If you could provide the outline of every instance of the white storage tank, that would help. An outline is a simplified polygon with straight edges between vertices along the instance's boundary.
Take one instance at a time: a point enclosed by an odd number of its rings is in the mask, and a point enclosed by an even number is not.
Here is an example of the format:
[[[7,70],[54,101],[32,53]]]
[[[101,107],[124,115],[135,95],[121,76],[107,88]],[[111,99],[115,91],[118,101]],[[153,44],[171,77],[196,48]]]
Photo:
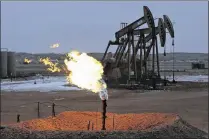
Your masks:
[[[10,78],[11,74],[13,77],[16,76],[16,57],[15,59],[16,55],[15,57],[15,52],[8,52],[7,55],[7,73]]]
[[[7,51],[1,51],[1,78],[6,78],[7,76]]]

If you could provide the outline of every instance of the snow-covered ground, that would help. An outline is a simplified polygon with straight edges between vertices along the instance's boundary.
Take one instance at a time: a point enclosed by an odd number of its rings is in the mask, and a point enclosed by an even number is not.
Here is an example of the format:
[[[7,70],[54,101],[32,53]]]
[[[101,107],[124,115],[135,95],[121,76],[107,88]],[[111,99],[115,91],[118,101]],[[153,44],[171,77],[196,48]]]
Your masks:
[[[79,88],[75,87],[66,86],[64,85],[68,84],[65,77],[51,77],[42,79],[40,78],[34,77],[33,79],[26,81],[15,81],[11,82],[7,80],[5,82],[4,79],[1,83],[1,90],[4,91],[17,91],[15,92],[22,91],[38,91],[42,92],[59,91],[77,90],[81,90]],[[36,82],[36,84],[33,83]]]
[[[174,79],[177,81],[184,81],[199,82],[208,82],[208,76],[205,75],[193,76],[181,75],[183,76],[174,76]],[[171,81],[173,80],[173,77],[171,76],[167,76],[166,78]]]
[[[80,90],[80,89],[76,87],[64,86],[67,84],[66,77],[60,76],[56,77],[50,77],[48,78],[46,77],[43,79],[35,77],[33,79],[26,81],[16,81],[10,82],[10,80],[2,80],[1,83],[1,90],[4,91],[13,91],[11,92],[17,91],[15,92],[24,91],[38,91],[42,92],[61,91],[76,90]],[[208,82],[208,76],[198,75],[200,76],[175,76],[175,80],[178,81],[183,81],[202,82]],[[167,76],[167,79],[171,81],[172,81],[172,76]],[[33,83],[36,81],[36,84]]]

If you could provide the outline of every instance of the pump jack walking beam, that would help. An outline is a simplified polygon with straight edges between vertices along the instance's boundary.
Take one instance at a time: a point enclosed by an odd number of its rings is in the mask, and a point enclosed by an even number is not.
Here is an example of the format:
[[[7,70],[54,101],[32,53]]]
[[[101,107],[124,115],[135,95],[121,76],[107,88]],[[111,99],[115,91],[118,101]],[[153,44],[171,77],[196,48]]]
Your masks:
[[[121,45],[121,43],[119,41],[120,38],[124,36],[133,32],[133,30],[137,28],[146,23],[148,24],[148,27],[150,27],[152,32],[152,34],[156,34],[154,32],[155,30],[154,19],[151,12],[147,6],[144,6],[143,8],[144,14],[145,15],[132,23],[126,26],[115,33],[115,35],[116,41],[112,42],[114,41],[110,41],[109,40],[108,45],[104,54],[102,58],[102,60],[103,62],[105,58],[108,50],[111,44],[112,45]]]
[[[135,21],[124,28],[123,28],[117,32],[115,34],[116,41],[120,42],[119,41],[119,37],[120,38],[125,35],[129,32],[131,32],[138,27],[146,23],[147,23],[149,27],[153,29],[154,25],[154,20],[151,12],[147,6],[145,6],[143,7],[144,15],[144,16]]]

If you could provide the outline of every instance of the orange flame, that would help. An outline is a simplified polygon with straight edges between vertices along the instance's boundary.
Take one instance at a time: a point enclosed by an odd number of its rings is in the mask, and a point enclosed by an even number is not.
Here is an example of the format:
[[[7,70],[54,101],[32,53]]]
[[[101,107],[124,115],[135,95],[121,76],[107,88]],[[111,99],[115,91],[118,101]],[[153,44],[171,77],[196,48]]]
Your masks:
[[[39,61],[45,65],[50,67],[47,68],[48,71],[54,72],[52,73],[56,72],[60,72],[61,70],[58,66],[57,68],[58,63],[55,63],[51,62],[50,58],[48,57],[46,58],[40,58],[40,60]]]
[[[32,62],[33,61],[26,58],[23,60],[25,61],[23,62],[28,64]]]
[[[52,45],[51,44],[50,48],[58,48],[60,44],[58,43],[56,43]]]
[[[69,82],[81,88],[85,89],[90,90],[95,93],[101,92],[103,90],[107,87],[105,82],[101,81],[102,80],[103,72],[103,67],[101,63],[92,57],[87,55],[86,53],[80,53],[76,51],[71,51],[73,52],[68,53],[67,57],[69,57],[64,60],[64,62],[70,72],[67,78]]]

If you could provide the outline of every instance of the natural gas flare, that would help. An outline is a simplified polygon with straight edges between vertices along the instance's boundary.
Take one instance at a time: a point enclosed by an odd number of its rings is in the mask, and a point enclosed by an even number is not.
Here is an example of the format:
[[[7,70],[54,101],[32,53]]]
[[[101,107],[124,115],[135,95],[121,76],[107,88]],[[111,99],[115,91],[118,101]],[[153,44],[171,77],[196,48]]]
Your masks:
[[[43,63],[44,65],[49,66],[47,69],[48,71],[55,72],[59,72],[62,70],[66,72],[68,74],[67,79],[68,82],[79,87],[80,88],[84,89],[89,90],[95,93],[99,93],[100,98],[103,100],[107,100],[108,98],[107,86],[103,79],[102,80],[103,72],[103,67],[101,63],[92,57],[87,55],[86,53],[81,53],[77,51],[72,51],[66,55],[66,57],[64,61],[66,67],[59,68],[57,65],[59,64],[51,62],[50,58],[49,57],[45,58],[41,58],[39,61]]]
[[[56,43],[52,45],[51,44],[50,48],[55,48],[59,47],[60,44],[58,43]]]
[[[68,70],[69,70],[69,74],[67,78],[68,81],[72,84],[76,85],[81,88],[89,90],[95,93],[100,93],[100,98],[103,99],[108,99],[107,95],[106,84],[103,80],[102,78],[103,72],[103,67],[101,63],[92,57],[87,55],[86,53],[80,53],[77,51],[73,51],[69,53],[68,53],[67,57],[64,61],[65,65],[66,65]]]
[[[24,59],[24,63],[28,63],[28,64],[32,62],[33,61],[26,58]]]
[[[57,63],[53,63],[50,59],[49,57],[45,58],[40,58],[40,60],[39,61],[45,65],[50,67],[47,68],[48,71],[55,72],[60,72],[61,70],[57,65],[59,64]]]

